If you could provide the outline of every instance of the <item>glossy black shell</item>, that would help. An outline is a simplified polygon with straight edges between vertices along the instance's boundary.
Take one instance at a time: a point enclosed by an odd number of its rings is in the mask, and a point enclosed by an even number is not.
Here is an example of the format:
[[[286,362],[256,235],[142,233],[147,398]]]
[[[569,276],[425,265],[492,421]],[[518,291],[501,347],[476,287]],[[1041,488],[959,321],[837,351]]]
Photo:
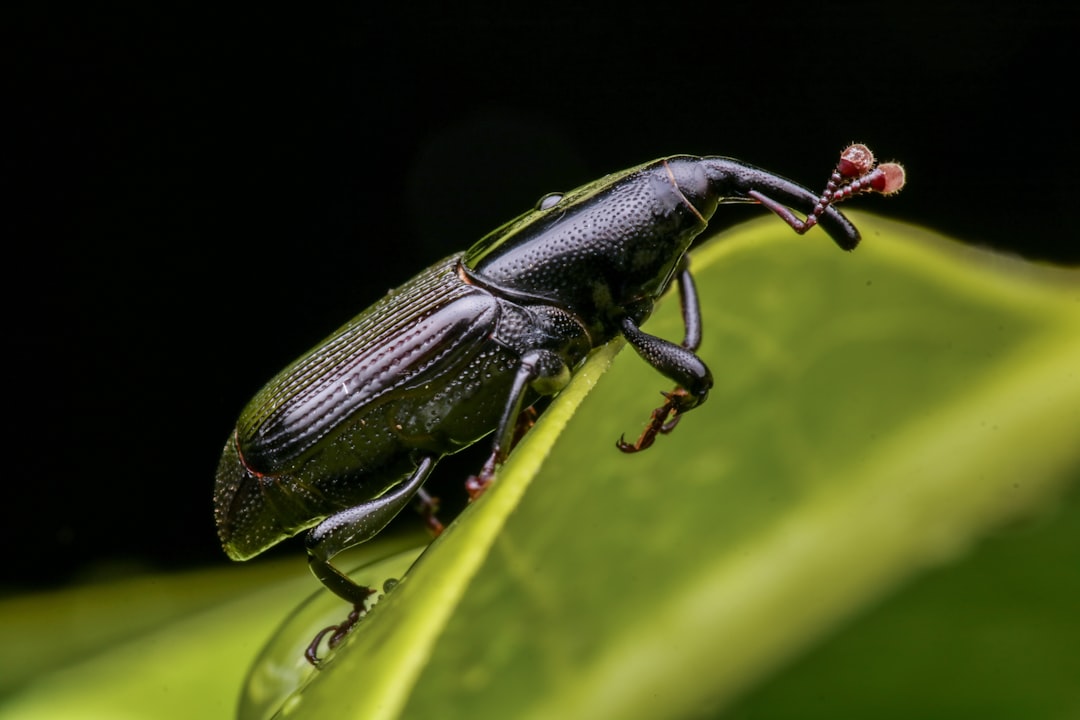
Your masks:
[[[721,202],[750,201],[749,190],[765,190],[775,201],[810,211],[818,196],[798,184],[729,158],[674,156],[613,174],[558,197],[546,197],[535,209],[493,231],[464,254],[454,255],[426,270],[366,310],[271,380],[245,409],[225,447],[217,473],[214,501],[219,536],[227,553],[238,561],[252,556],[334,514],[372,500],[413,473],[422,458],[435,459],[458,450],[498,429],[505,434],[518,398],[513,388],[529,357],[562,372],[526,374],[533,382],[528,398],[555,392],[591,349],[616,337],[625,321],[637,328],[650,314],[693,241]],[[859,233],[831,206],[820,216],[820,224],[846,250],[855,246]]]

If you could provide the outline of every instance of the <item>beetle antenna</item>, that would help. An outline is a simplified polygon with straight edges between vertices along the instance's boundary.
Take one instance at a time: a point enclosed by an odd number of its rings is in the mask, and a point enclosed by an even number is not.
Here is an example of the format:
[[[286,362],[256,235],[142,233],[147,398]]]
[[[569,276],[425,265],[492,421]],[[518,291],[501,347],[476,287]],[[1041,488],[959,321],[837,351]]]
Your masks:
[[[854,144],[844,150],[820,199],[821,204],[834,204],[854,195],[865,192],[876,192],[886,195],[896,194],[905,184],[905,173],[903,167],[898,163],[893,162],[877,165],[873,154],[866,145]]]
[[[900,191],[905,183],[905,171],[899,163],[891,162],[878,165],[872,152],[865,144],[852,144],[844,150],[815,206],[805,220],[799,218],[787,207],[756,190],[748,191],[749,195],[782,218],[799,234],[803,234],[816,225],[826,209],[856,195],[873,192],[890,195]]]

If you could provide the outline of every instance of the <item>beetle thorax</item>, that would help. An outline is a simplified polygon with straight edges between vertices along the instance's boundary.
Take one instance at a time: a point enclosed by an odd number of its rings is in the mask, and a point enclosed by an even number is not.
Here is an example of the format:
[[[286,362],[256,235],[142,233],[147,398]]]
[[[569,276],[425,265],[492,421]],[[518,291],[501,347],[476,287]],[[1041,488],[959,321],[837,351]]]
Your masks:
[[[465,255],[468,266],[486,285],[509,293],[533,297],[570,310],[601,340],[614,335],[619,317],[652,301],[662,293],[694,237],[706,226],[674,185],[664,165],[653,163],[609,181],[602,188],[587,187],[566,195],[557,205],[528,213],[486,237]]]

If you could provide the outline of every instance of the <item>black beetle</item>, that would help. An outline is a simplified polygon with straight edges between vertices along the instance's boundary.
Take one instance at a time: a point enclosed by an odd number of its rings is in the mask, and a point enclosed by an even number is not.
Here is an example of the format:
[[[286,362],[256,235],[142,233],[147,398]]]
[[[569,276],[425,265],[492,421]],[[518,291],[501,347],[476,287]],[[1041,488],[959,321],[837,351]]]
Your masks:
[[[331,591],[355,605],[349,621],[335,629],[338,639],[355,622],[371,589],[356,585],[329,562],[338,552],[372,538],[418,493],[439,459],[494,433],[493,452],[477,483],[482,488],[509,450],[522,411],[540,397],[557,393],[590,351],[621,334],[647,362],[678,385],[636,444],[618,443],[623,450],[644,449],[658,433],[670,430],[681,414],[703,403],[712,384],[711,372],[694,352],[700,341],[700,320],[693,283],[683,256],[721,202],[759,202],[775,212],[800,233],[819,223],[841,248],[851,251],[859,241],[858,231],[832,205],[859,192],[895,193],[903,183],[903,170],[893,162],[877,166],[866,146],[854,145],[846,150],[821,196],[782,177],[729,158],[681,156],[663,158],[606,177],[565,194],[544,196],[535,208],[492,232],[467,251],[446,258],[391,292],[272,379],[244,409],[218,466],[214,497],[216,525],[225,551],[233,560],[245,560],[306,529],[310,567]],[[680,289],[687,332],[681,346],[639,330],[674,278]],[[808,213],[802,221],[788,207]]]

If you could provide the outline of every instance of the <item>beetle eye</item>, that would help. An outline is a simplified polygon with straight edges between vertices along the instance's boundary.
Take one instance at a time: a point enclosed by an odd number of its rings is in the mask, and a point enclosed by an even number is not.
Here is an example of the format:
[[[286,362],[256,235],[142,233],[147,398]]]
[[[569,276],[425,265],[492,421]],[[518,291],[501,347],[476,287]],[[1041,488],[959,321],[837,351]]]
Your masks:
[[[545,210],[549,209],[558,203],[562,198],[564,194],[557,192],[554,192],[543,195],[538,201],[536,205],[536,210]]]

